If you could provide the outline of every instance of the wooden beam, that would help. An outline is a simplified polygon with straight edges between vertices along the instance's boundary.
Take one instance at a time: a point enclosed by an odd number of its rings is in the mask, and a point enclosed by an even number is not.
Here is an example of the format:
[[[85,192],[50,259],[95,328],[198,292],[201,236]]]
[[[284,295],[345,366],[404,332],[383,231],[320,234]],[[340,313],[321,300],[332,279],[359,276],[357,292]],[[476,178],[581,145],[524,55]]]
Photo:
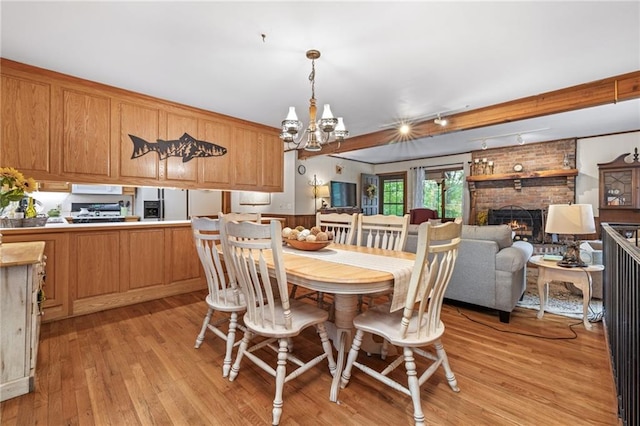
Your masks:
[[[420,122],[413,126],[411,140],[449,133],[501,124],[608,104],[640,98],[640,70],[633,72],[519,99],[447,116],[449,124],[445,127],[435,124],[432,119]],[[338,147],[335,143],[325,146],[320,152],[299,151],[299,159],[309,158],[314,156],[345,152],[385,145],[392,141],[399,142],[407,141],[398,138],[398,133],[396,129],[385,130],[349,138]]]

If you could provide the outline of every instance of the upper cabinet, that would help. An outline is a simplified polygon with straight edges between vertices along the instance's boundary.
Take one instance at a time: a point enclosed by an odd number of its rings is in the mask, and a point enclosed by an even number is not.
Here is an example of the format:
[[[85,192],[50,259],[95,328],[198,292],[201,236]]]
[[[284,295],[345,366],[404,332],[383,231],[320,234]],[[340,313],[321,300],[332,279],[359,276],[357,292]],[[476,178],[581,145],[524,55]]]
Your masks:
[[[12,166],[36,180],[129,185],[134,186],[144,185],[189,188],[243,190],[278,192],[283,190],[283,145],[279,139],[277,129],[107,86],[0,58],[0,74],[2,78],[2,125],[0,144],[1,166]]]
[[[91,176],[98,180],[109,181],[115,178],[110,168],[111,122],[111,103],[109,97],[68,88],[62,87],[55,92],[58,103],[56,110],[61,112],[61,120],[62,128],[60,133],[55,133],[55,136],[62,136],[62,140],[54,139],[51,144],[56,152],[61,153],[61,175],[72,178],[79,175],[86,176]]]
[[[628,153],[623,154],[611,162],[598,164],[599,170],[599,217],[601,222],[632,223],[640,223],[640,164],[637,148],[630,163],[624,160],[632,154]]]
[[[17,169],[37,178],[55,173],[50,145],[51,127],[51,87],[49,83],[31,79],[18,73],[12,73],[2,66],[1,87],[1,113],[2,121],[0,137],[0,166],[11,166]]]

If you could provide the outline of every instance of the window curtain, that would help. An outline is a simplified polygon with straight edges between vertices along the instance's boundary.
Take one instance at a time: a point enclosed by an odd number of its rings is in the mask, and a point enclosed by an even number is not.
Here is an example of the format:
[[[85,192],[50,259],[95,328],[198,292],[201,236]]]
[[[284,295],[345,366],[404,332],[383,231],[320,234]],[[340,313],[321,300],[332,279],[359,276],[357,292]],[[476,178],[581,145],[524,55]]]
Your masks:
[[[424,199],[423,182],[425,179],[425,167],[416,167],[412,169],[413,175],[414,175],[412,180],[413,186],[413,193],[412,208],[419,208],[423,207]]]

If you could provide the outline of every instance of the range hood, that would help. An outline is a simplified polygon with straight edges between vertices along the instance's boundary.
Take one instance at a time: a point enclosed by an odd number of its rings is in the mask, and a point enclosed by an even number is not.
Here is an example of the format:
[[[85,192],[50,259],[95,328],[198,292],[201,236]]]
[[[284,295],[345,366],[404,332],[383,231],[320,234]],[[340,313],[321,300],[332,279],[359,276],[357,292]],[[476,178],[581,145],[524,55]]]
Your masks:
[[[72,184],[72,193],[77,194],[90,194],[113,195],[121,195],[123,192],[122,186],[95,185],[77,184]]]

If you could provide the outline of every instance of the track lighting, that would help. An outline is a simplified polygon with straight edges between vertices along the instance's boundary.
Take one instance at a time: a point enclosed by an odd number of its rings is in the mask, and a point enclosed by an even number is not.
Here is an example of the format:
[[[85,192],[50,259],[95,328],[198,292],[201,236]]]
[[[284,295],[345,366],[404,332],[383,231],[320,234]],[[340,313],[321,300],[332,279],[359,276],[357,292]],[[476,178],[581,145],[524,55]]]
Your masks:
[[[519,133],[517,136],[517,140],[518,144],[523,145],[525,144],[525,142],[521,135]]]
[[[483,140],[481,147],[484,151],[485,150],[487,149],[487,145],[486,140]]]
[[[448,121],[446,118],[441,118],[441,116],[442,115],[438,114],[436,119],[434,119],[434,123],[443,127],[447,125]]]

